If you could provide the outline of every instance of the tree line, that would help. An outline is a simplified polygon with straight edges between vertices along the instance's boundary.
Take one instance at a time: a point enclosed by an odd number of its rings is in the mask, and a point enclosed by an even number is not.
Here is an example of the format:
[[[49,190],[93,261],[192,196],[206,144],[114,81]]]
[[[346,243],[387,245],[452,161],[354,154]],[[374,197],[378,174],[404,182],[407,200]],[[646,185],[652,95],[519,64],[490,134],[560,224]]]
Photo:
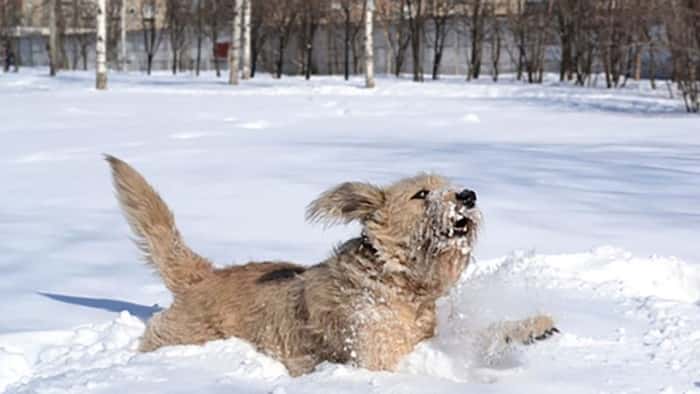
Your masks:
[[[496,82],[506,63],[518,79],[531,83],[542,83],[545,71],[557,67],[560,80],[583,86],[591,84],[601,74],[608,88],[624,87],[630,79],[639,80],[644,73],[656,89],[659,75],[667,76],[680,93],[688,111],[700,112],[700,2],[696,0],[331,0],[141,0],[139,6],[126,12],[123,0],[106,0],[106,23],[107,61],[113,64],[121,57],[118,50],[123,23],[111,23],[129,17],[142,34],[147,73],[151,72],[155,55],[164,40],[170,47],[172,73],[190,67],[199,75],[203,57],[211,57],[212,47],[203,48],[205,42],[217,43],[223,41],[231,43],[228,59],[230,83],[253,76],[261,66],[278,78],[284,75],[286,62],[295,63],[297,72],[309,79],[316,71],[313,54],[320,49],[341,59],[328,59],[328,72],[349,78],[351,74],[371,73],[374,64],[372,31],[384,38],[392,75],[411,72],[414,82],[425,80],[424,64],[430,64],[429,77],[439,79],[448,36],[464,36],[466,79],[476,79],[486,72]],[[70,49],[63,44],[66,29],[93,29],[97,26],[98,6],[94,0],[46,0],[55,15],[49,47],[51,63],[57,67],[87,68],[87,51],[95,42],[94,34],[77,35]],[[17,10],[11,6],[19,0],[0,0],[0,31],[5,32],[18,21]],[[1,38],[6,53],[12,51],[13,39],[4,32]],[[196,48],[195,58],[186,65],[185,48]],[[323,41],[316,38],[323,32],[332,32],[335,38]],[[289,54],[291,42],[297,43],[295,53]],[[214,61],[215,72],[221,73],[219,61]],[[373,84],[373,77],[368,77],[368,86]]]

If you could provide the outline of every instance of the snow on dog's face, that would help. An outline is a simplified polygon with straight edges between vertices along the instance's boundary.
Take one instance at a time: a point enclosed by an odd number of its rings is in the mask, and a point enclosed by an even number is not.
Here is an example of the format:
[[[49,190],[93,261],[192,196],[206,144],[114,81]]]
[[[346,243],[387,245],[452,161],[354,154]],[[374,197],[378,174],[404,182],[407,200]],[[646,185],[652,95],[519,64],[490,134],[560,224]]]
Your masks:
[[[384,273],[407,279],[409,283],[427,292],[441,294],[454,284],[465,267],[476,238],[481,216],[476,204],[476,195],[473,191],[454,188],[444,178],[434,175],[420,175],[404,179],[386,187],[357,182],[344,183],[324,193],[308,207],[307,215],[309,219],[330,222],[350,222],[356,220],[362,224],[364,237],[376,251],[377,262],[381,264]]]

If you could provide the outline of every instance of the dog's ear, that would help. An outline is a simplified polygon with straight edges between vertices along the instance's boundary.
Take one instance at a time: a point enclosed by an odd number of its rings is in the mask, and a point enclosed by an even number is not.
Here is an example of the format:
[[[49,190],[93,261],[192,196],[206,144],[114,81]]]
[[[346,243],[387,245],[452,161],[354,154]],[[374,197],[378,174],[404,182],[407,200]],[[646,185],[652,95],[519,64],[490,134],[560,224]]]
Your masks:
[[[306,219],[312,222],[324,222],[328,224],[342,223],[346,223],[356,220],[363,222],[367,219],[384,203],[385,199],[384,193],[382,189],[369,183],[353,182],[346,182],[335,187],[323,193],[315,200],[308,205],[306,213]]]

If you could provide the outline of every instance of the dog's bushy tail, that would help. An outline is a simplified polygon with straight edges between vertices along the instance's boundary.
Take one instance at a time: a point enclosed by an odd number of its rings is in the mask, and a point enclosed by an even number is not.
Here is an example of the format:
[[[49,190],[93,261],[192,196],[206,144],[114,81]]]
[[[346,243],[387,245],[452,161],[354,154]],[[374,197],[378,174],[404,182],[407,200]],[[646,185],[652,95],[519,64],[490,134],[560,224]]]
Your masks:
[[[135,242],[144,255],[146,261],[153,265],[164,281],[166,286],[176,295],[211,274],[213,267],[211,263],[191,250],[184,242],[176,226],[173,214],[157,193],[138,172],[126,163],[110,155],[105,155],[105,159],[111,166],[115,191],[123,212],[132,230],[136,236]]]

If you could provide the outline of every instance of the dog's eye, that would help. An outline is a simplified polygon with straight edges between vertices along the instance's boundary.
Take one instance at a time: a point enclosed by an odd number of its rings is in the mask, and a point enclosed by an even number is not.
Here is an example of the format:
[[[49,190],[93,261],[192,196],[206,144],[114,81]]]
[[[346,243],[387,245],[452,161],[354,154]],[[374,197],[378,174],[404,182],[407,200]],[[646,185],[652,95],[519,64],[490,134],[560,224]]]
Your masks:
[[[424,189],[421,190],[411,197],[411,200],[416,199],[425,199],[427,196],[429,192],[428,190]]]

